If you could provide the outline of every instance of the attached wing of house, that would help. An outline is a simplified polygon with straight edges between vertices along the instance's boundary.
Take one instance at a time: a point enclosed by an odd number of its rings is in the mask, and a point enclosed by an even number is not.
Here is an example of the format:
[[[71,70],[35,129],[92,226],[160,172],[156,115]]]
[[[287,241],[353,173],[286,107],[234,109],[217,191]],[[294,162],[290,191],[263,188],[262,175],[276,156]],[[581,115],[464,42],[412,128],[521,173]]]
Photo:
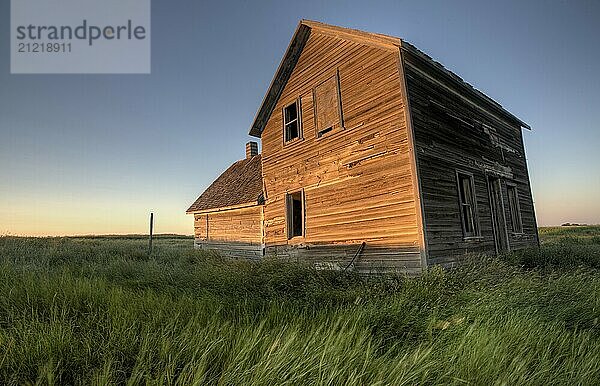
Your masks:
[[[217,178],[196,200],[186,212],[194,215],[195,241],[197,247],[209,249],[217,249],[223,253],[238,257],[248,257],[253,258],[262,256],[263,252],[262,215],[264,202],[261,155],[251,154],[245,158],[234,163]]]

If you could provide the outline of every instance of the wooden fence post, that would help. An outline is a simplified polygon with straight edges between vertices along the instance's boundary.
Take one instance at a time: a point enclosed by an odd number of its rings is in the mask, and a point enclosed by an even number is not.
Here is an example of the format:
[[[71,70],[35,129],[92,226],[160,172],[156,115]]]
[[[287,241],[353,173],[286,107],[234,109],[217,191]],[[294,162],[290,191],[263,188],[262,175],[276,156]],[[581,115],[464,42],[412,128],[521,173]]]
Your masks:
[[[152,252],[152,248],[153,234],[153,214],[151,211],[150,216],[150,222],[149,241],[149,256]]]

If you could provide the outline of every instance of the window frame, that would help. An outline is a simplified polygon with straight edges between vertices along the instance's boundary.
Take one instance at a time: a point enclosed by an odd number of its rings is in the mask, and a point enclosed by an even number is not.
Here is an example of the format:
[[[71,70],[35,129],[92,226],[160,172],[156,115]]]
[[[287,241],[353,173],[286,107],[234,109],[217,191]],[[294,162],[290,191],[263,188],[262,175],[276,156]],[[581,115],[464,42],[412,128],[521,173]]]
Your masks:
[[[506,183],[507,195],[507,199],[509,208],[509,212],[511,221],[511,230],[513,234],[524,234],[523,225],[521,212],[520,207],[520,202],[517,184],[509,182]],[[510,194],[510,190],[514,189],[515,205],[517,207],[513,208],[511,201]],[[517,223],[518,227],[515,227],[515,219]],[[512,210],[516,209],[516,211]]]
[[[284,105],[282,109],[282,116],[283,138],[283,144],[285,145],[299,141],[303,140],[302,114],[302,110],[301,97],[295,98],[295,100]],[[288,131],[287,126],[294,121],[286,122],[286,109],[295,104],[296,107],[297,116],[295,120],[297,124],[298,136],[290,139],[288,139],[287,133]]]
[[[464,240],[481,239],[481,230],[477,207],[477,200],[474,177],[473,173],[457,169],[455,172],[456,178],[457,195],[459,208],[459,212],[463,237]],[[469,180],[470,190],[471,190],[472,204],[463,203],[462,196],[462,181],[461,177],[465,177]],[[473,221],[473,232],[467,232],[466,221],[465,215],[463,209],[464,205],[469,205],[472,219]]]
[[[306,234],[306,213],[305,194],[304,189],[297,190],[286,192],[285,197],[285,212],[286,236],[287,240],[299,239],[303,239]],[[294,218],[293,209],[293,199],[292,197],[297,194],[300,194],[301,210],[301,219],[302,223],[301,228],[301,235],[295,235],[293,231],[293,216]]]
[[[315,133],[315,138],[318,140],[328,137],[340,131],[345,130],[344,118],[342,105],[341,82],[340,73],[339,69],[336,69],[335,73],[322,80],[318,83],[312,88],[313,106],[313,110]],[[335,76],[336,84],[337,97],[338,103],[337,103],[339,122],[339,127],[330,129],[326,128],[320,131],[318,127],[318,113],[317,92],[317,88],[330,79]]]

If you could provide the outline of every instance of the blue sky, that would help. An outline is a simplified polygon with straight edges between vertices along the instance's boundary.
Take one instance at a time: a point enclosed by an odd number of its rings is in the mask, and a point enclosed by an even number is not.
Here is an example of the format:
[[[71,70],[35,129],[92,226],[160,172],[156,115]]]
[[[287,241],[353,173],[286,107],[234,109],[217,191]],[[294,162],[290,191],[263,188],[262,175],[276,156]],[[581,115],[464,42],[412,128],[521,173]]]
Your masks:
[[[539,224],[545,225],[573,222],[600,223],[600,76],[597,70],[600,62],[600,1],[413,1],[367,2],[315,1],[213,2],[152,0],[152,75],[11,75],[9,49],[9,1],[0,2],[0,234],[38,234],[138,233],[146,230],[148,212],[155,211],[157,232],[192,233],[192,220],[183,213],[189,204],[232,162],[243,157],[248,128],[298,22],[302,18],[402,37],[432,56],[532,126],[533,130],[524,134]]]

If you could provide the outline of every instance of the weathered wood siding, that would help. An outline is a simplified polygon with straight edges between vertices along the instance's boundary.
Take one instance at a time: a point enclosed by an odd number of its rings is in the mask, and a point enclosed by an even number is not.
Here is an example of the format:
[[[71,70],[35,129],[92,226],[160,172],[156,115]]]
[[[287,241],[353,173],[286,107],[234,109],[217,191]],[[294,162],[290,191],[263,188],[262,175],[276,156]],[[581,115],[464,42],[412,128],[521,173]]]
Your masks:
[[[455,87],[438,69],[433,68],[416,55],[403,50],[404,71],[407,82],[410,109],[415,138],[418,172],[421,185],[428,256],[428,262],[432,264],[452,262],[456,255],[468,252],[495,252],[495,246],[487,180],[488,176],[503,177],[502,190],[506,218],[509,225],[510,248],[515,249],[537,244],[537,231],[521,130],[519,125],[494,116],[472,105],[474,99]],[[463,239],[456,176],[456,169],[472,173],[474,178],[477,209],[481,238]],[[510,217],[506,191],[506,181],[517,184],[524,234],[514,234],[510,228]],[[462,95],[472,102],[461,100]]]
[[[332,261],[342,265],[351,259],[364,240],[366,247],[355,265],[362,270],[386,268],[413,271],[421,271],[420,241],[410,163],[408,136],[399,72],[399,52],[397,47],[378,47],[361,44],[323,33],[312,32],[298,61],[262,134],[263,177],[266,190],[265,221],[265,238],[267,253],[285,257],[312,258],[321,261]],[[335,75],[339,70],[339,77],[344,128],[334,130],[321,138],[317,138],[314,113],[313,88]],[[288,240],[286,234],[285,193],[303,188],[305,195],[305,237]],[[301,97],[302,139],[284,145],[282,107]]]
[[[263,248],[262,205],[245,208],[228,210],[203,214],[194,214],[195,244],[197,247],[205,249],[214,249],[227,256],[238,258],[246,257],[255,258],[262,256]]]

